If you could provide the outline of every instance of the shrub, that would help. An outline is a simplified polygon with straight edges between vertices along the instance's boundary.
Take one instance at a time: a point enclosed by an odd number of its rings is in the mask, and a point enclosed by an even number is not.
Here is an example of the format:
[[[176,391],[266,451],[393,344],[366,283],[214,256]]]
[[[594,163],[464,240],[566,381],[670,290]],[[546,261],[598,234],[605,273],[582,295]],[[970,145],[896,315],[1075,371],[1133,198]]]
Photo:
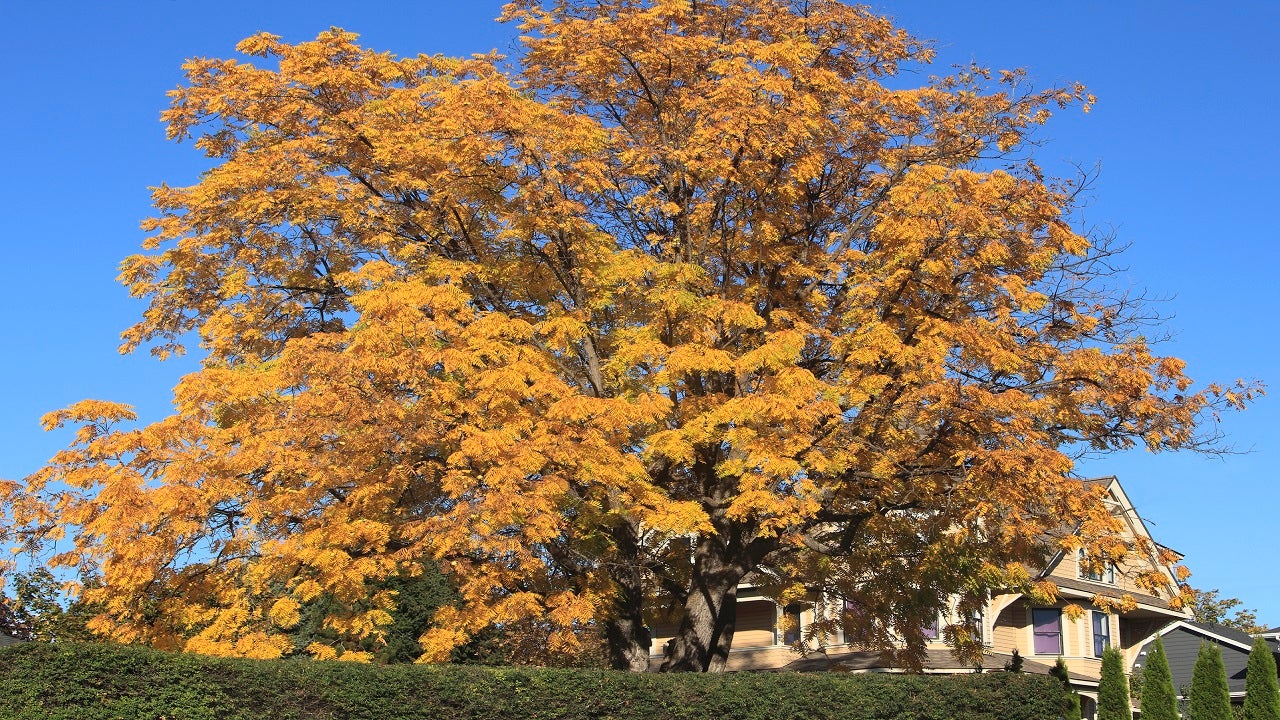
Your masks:
[[[1061,720],[1081,720],[1082,716],[1081,707],[1082,702],[1079,693],[1073,693],[1068,668],[1063,657],[1058,657],[1056,663],[1049,671],[1049,675],[1057,679],[1067,694],[1064,698],[1064,704],[1060,714]]]
[[[1132,720],[1131,700],[1126,676],[1124,672],[1121,653],[1118,649],[1110,647],[1103,652],[1101,676],[1098,693],[1098,720]]]
[[[1142,720],[1178,720],[1177,698],[1168,661],[1161,638],[1157,637],[1148,652],[1143,669],[1142,694],[1140,704]]]
[[[612,671],[442,665],[378,666],[296,660],[259,661],[164,653],[138,647],[30,643],[0,651],[0,718],[24,720],[105,720],[119,718],[181,718],[185,720],[345,720],[427,718],[445,720],[560,720],[677,718],[691,720],[1042,720],[1060,716],[1064,691],[1053,678],[1027,674],[993,673],[940,676],[873,674],[740,673],[717,675],[679,674],[631,674]]]
[[[1232,720],[1232,715],[1228,685],[1220,647],[1212,643],[1202,643],[1193,670],[1189,699],[1188,720]]]
[[[1270,647],[1266,641],[1261,638],[1256,638],[1252,647],[1246,668],[1246,698],[1244,704],[1244,720],[1280,720],[1280,683],[1277,678],[1277,667]]]

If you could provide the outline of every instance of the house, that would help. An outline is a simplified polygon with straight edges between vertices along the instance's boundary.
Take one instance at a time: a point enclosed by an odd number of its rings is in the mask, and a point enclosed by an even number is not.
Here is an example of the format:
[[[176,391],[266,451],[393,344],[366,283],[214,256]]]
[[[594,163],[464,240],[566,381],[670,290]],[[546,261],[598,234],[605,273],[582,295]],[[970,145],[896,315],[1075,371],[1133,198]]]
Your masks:
[[[1165,575],[1171,587],[1178,584],[1171,568],[1136,560],[1098,572],[1089,572],[1074,553],[1057,553],[1038,569],[1038,578],[1053,580],[1060,590],[1057,602],[1047,605],[1038,604],[1018,591],[995,594],[979,617],[964,620],[975,624],[985,645],[982,667],[999,671],[1011,660],[1015,649],[1023,659],[1023,672],[1047,673],[1060,656],[1065,660],[1073,687],[1082,694],[1084,717],[1091,717],[1095,708],[1103,648],[1114,645],[1123,651],[1126,667],[1131,667],[1154,634],[1173,623],[1191,620],[1191,610],[1173,607],[1167,598],[1155,596],[1131,580],[1137,571],[1154,570]],[[822,644],[811,644],[802,656],[794,649],[805,628],[821,610],[821,599],[808,606],[779,607],[755,588],[746,585],[739,590],[736,632],[728,663],[729,670],[838,670],[858,672],[898,672],[890,658],[845,642],[839,635]],[[1091,480],[1105,487],[1108,502],[1132,539],[1155,543],[1116,477]],[[975,667],[957,660],[938,632],[924,659],[925,673],[974,672]],[[1091,603],[1096,596],[1118,598],[1127,594],[1137,601],[1132,610],[1110,614]],[[657,664],[669,631],[655,627],[654,659]],[[1072,619],[1064,609],[1071,603],[1083,609],[1083,615]],[[942,617],[943,623],[959,623],[960,617]],[[801,635],[781,629],[790,626],[799,626]],[[787,613],[793,614],[793,622],[781,622]]]
[[[1143,667],[1148,651],[1156,636],[1161,637],[1169,664],[1174,687],[1180,697],[1186,697],[1191,684],[1192,673],[1202,644],[1211,643],[1220,646],[1232,703],[1243,703],[1245,692],[1246,667],[1255,637],[1236,629],[1219,625],[1180,620],[1161,629],[1144,644],[1132,663],[1132,671],[1137,672]],[[1270,645],[1280,665],[1280,645],[1268,638]],[[1266,638],[1270,630],[1256,636]]]

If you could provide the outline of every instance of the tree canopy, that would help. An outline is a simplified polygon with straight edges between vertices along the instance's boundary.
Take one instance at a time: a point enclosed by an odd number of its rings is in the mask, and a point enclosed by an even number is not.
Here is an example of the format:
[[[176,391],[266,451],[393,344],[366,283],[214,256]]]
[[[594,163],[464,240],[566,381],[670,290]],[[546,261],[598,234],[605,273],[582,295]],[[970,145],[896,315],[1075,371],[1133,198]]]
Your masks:
[[[1256,610],[1247,609],[1239,598],[1221,598],[1219,589],[1205,590],[1193,589],[1194,601],[1191,608],[1197,621],[1205,623],[1221,625],[1237,629],[1250,634],[1263,632],[1267,628],[1257,622]]]
[[[120,279],[148,306],[122,347],[166,356],[197,340],[205,361],[175,388],[175,414],[139,428],[128,406],[89,400],[45,417],[46,426],[79,425],[76,442],[25,482],[4,486],[8,539],[31,545],[68,536],[52,564],[100,566],[102,585],[85,593],[103,608],[92,626],[113,638],[208,653],[271,657],[296,651],[289,638],[307,604],[326,597],[325,629],[336,637],[376,637],[390,625],[397,597],[384,581],[442,568],[461,599],[441,608],[421,641],[424,660],[440,659],[487,627],[532,621],[554,649],[575,649],[586,632],[603,631],[617,667],[647,668],[651,627],[662,617],[679,627],[663,667],[675,670],[721,669],[732,641],[737,586],[746,578],[782,599],[837,598],[814,625],[919,662],[924,628],[949,601],[966,617],[997,587],[1053,593],[1025,568],[1064,548],[1115,563],[1133,552],[1164,564],[1156,548],[1123,540],[1098,488],[1070,477],[1077,456],[1144,445],[1152,451],[1202,447],[1201,420],[1249,400],[1251,386],[1193,388],[1181,362],[1151,349],[1147,308],[1111,280],[1113,247],[1072,229],[1078,183],[1048,177],[1034,161],[1034,130],[1059,109],[1093,102],[1081,86],[1034,88],[1023,72],[964,67],[914,86],[903,72],[929,63],[933,51],[886,19],[834,0],[518,0],[503,13],[523,31],[518,57],[395,57],[358,46],[355,35],[337,28],[295,45],[264,33],[239,44],[246,59],[192,59],[163,119],[173,140],[190,140],[215,163],[194,185],[157,187],[144,252],[125,260]],[[1175,592],[1155,565],[1136,579],[1152,593]],[[944,632],[962,650],[978,647],[970,627],[960,622]],[[338,642],[308,647],[319,658],[337,655]]]

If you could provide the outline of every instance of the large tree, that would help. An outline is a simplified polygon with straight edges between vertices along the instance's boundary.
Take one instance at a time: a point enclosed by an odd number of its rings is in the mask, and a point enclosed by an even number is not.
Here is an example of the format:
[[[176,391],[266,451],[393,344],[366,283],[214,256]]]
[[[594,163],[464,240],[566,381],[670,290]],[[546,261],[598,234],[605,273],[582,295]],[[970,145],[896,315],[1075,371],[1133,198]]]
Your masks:
[[[651,627],[663,617],[676,626],[665,669],[721,670],[733,639],[736,589],[747,576],[785,601],[827,598],[818,632],[844,625],[849,638],[919,661],[925,628],[950,598],[967,617],[995,587],[1033,587],[1022,564],[1081,543],[1101,563],[1157,549],[1125,544],[1098,488],[1070,478],[1074,456],[1144,445],[1154,451],[1200,446],[1197,422],[1220,407],[1241,405],[1251,389],[1192,388],[1181,363],[1149,348],[1146,308],[1109,281],[1111,249],[1072,230],[1076,184],[1047,179],[1032,159],[1031,133],[1056,109],[1092,101],[1079,86],[1033,89],[1022,72],[967,67],[917,86],[908,81],[933,52],[886,19],[833,0],[519,0],[504,11],[523,31],[517,63],[494,56],[397,58],[358,47],[352,34],[336,29],[294,46],[263,33],[237,48],[263,61],[194,59],[164,118],[174,139],[193,139],[215,164],[191,187],[159,187],[145,252],[125,261],[121,278],[149,306],[124,343],[165,356],[196,336],[206,359],[175,388],[176,414],[136,430],[115,426],[133,416],[124,406],[88,401],[47,417],[48,425],[81,424],[77,443],[6,497],[15,538],[70,533],[75,547],[52,562],[102,565],[100,630],[117,638],[215,653],[272,656],[287,652],[300,607],[323,595],[333,609],[325,626],[336,635],[368,636],[389,625],[396,598],[382,581],[437,562],[457,586],[461,603],[441,609],[423,640],[424,659],[440,658],[487,626],[536,620],[562,648],[601,628],[618,668],[647,668]],[[1153,568],[1137,577],[1152,593],[1168,591],[1165,574]],[[962,622],[946,635],[969,652],[979,641]]]

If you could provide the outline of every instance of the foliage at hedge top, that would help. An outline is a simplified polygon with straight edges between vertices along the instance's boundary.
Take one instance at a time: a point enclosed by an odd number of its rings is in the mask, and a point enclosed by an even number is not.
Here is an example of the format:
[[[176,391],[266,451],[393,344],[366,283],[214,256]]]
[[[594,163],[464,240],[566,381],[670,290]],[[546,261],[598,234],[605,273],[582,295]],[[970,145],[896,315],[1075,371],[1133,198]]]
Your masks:
[[[1058,657],[1055,665],[1050,669],[1049,674],[1060,682],[1065,692],[1069,694],[1066,699],[1066,703],[1060,716],[1060,720],[1081,720],[1082,716],[1081,707],[1081,696],[1077,693],[1071,692],[1071,683],[1069,675],[1069,670],[1063,657]]]
[[[31,643],[0,651],[0,718],[27,720],[114,720],[124,718],[183,720],[364,720],[401,720],[429,718],[436,720],[616,720],[668,718],[687,720],[1048,720],[1059,717],[1065,694],[1058,682],[1046,676],[998,673],[947,676],[760,673],[716,674],[633,674],[609,671],[428,665],[378,666],[336,662],[246,660],[164,653],[139,647]]]

